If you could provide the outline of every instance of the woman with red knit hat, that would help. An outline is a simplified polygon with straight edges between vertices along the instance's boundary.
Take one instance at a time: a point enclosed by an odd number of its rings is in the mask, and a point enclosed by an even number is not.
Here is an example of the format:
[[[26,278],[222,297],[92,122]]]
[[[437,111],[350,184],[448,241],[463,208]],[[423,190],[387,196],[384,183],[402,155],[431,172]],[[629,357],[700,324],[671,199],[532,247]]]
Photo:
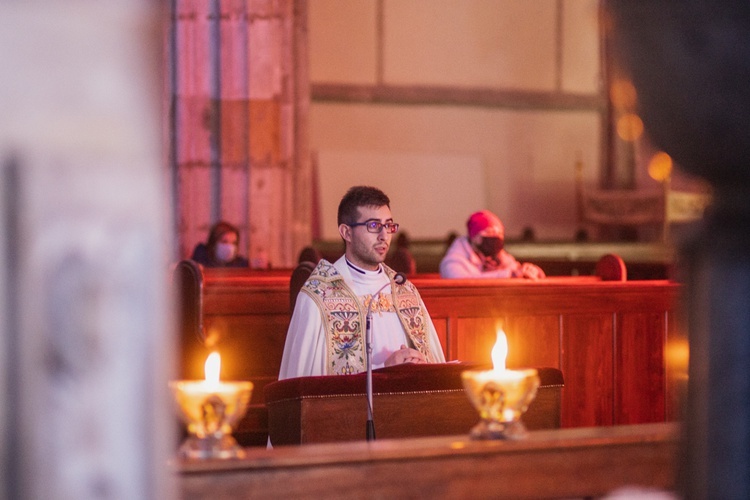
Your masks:
[[[545,278],[545,274],[542,269],[531,263],[519,263],[514,257],[504,250],[504,226],[498,217],[487,209],[471,214],[467,222],[468,235],[456,238],[447,251],[440,264],[440,273],[443,278],[500,278],[521,277],[531,279]]]

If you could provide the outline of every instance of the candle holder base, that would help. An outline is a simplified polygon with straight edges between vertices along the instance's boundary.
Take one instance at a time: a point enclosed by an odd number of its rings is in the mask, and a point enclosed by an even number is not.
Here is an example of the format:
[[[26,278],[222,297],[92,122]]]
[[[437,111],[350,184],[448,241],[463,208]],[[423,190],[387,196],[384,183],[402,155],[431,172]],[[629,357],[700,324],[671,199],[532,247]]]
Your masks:
[[[172,381],[169,385],[174,394],[181,418],[187,425],[188,436],[181,445],[178,451],[178,456],[191,459],[226,459],[241,458],[245,456],[245,452],[238,444],[232,435],[232,429],[244,415],[251,397],[253,386],[252,382],[223,382],[211,384],[201,381]]]
[[[476,440],[519,440],[528,437],[528,431],[523,423],[519,419],[518,421],[504,422],[488,420],[482,420],[470,430],[470,438]]]
[[[194,436],[190,436],[185,439],[178,450],[178,456],[182,458],[193,459],[238,459],[246,457],[246,452],[231,435],[224,434],[220,436],[208,436],[201,438]]]
[[[521,416],[535,397],[537,389],[540,383],[537,370],[533,369],[518,370],[485,371],[462,371],[462,378],[465,390],[470,400],[479,413],[481,421],[470,430],[471,439],[498,440],[516,440],[524,438],[529,434],[521,420]]]

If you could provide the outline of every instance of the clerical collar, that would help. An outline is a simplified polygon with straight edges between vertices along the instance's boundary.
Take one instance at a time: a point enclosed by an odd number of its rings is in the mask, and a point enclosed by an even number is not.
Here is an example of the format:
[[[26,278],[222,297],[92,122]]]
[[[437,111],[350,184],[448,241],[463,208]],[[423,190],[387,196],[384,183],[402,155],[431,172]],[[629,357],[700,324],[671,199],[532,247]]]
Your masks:
[[[382,266],[379,265],[377,270],[375,271],[366,270],[359,267],[353,264],[345,257],[345,260],[348,266],[353,270],[363,275],[369,275],[378,274],[382,272]]]

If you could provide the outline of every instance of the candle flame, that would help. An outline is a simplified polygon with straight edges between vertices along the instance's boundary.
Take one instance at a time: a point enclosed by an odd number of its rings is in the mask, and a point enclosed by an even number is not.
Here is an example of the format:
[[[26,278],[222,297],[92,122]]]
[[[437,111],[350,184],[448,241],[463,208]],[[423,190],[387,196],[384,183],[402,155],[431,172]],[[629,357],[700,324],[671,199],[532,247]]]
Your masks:
[[[218,384],[220,377],[221,358],[219,352],[212,352],[207,358],[204,367],[205,378],[208,383]]]
[[[495,371],[502,371],[506,369],[506,360],[508,351],[508,347],[506,335],[502,329],[498,329],[496,342],[491,352],[491,356],[493,363],[493,367]]]

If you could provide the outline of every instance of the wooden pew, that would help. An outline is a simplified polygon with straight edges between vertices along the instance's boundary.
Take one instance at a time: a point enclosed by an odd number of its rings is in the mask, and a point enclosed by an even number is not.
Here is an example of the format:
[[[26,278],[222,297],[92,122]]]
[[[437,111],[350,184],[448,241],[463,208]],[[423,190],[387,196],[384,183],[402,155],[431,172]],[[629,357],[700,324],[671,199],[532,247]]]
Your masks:
[[[531,432],[527,439],[516,441],[472,441],[463,436],[386,440],[280,447],[273,450],[249,449],[246,459],[227,461],[179,461],[174,464],[182,499],[223,498],[241,499],[264,498],[452,498],[536,499],[541,498],[600,498],[619,489],[630,487],[630,498],[634,498],[633,487],[669,492],[675,489],[679,430],[676,424],[644,424],[644,425],[570,429]]]
[[[679,419],[679,393],[684,382],[677,366],[668,366],[665,360],[667,344],[684,337],[675,313],[679,289],[679,284],[663,280],[604,282],[591,278],[551,278],[536,282],[516,280],[424,280],[417,277],[411,280],[420,291],[449,358],[478,362],[489,362],[498,327],[502,327],[507,336],[509,345],[508,367],[546,366],[560,368],[565,378],[562,407],[562,427],[628,424],[671,421]]]
[[[659,280],[615,282],[602,282],[593,277],[558,277],[536,282],[520,280],[446,280],[418,275],[411,280],[417,286],[436,327],[447,358],[488,364],[498,326],[504,329],[510,345],[507,367],[552,367],[562,370],[565,381],[562,400],[562,427],[576,427],[678,421],[680,396],[684,381],[682,358],[675,361],[666,348],[684,337],[675,310],[680,286],[674,282]],[[182,310],[181,333],[181,377],[203,379],[203,363],[211,349],[222,353],[222,378],[253,381],[256,385],[248,415],[236,433],[241,444],[265,444],[267,422],[262,387],[276,380],[290,316],[288,275],[206,269],[201,272],[185,272],[178,266]]]
[[[628,278],[636,280],[669,279],[674,275],[674,246],[659,242],[570,242],[538,241],[527,242],[506,238],[505,249],[519,261],[533,263],[541,267],[548,276],[593,276],[597,261],[605,254],[614,253],[622,257],[628,269]],[[438,273],[440,263],[447,249],[446,242],[442,240],[421,240],[413,239],[410,245],[410,250],[416,261],[418,273]],[[343,245],[340,241],[318,242],[314,245],[326,259],[333,262],[344,253]]]

